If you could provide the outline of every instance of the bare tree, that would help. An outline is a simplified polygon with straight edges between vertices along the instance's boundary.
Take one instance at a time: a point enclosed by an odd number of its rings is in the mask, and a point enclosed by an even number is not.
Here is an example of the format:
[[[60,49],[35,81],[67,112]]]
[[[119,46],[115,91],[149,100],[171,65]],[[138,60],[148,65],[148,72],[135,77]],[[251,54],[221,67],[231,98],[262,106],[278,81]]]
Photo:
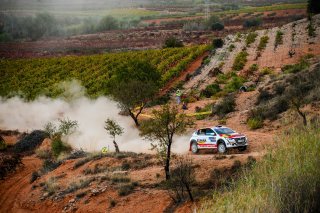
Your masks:
[[[118,145],[119,144],[117,144],[115,139],[117,135],[122,135],[123,133],[123,128],[113,120],[108,118],[106,122],[105,120],[105,127],[104,127],[107,131],[109,135],[113,138],[113,143],[115,147],[115,150],[118,154],[120,151]]]
[[[178,157],[174,164],[174,166],[171,172],[171,177],[169,181],[167,181],[167,185],[169,189],[173,194],[174,195],[170,194],[171,198],[176,202],[179,202],[184,200],[186,196],[186,194],[188,195],[190,200],[193,202],[194,200],[191,189],[192,185],[195,181],[194,169],[192,160],[190,157],[184,156],[186,157]]]

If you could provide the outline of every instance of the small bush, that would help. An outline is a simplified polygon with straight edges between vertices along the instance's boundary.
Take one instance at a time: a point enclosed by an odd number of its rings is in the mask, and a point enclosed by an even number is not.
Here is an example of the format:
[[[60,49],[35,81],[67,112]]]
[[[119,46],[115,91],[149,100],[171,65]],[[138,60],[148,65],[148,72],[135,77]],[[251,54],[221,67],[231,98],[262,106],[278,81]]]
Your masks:
[[[112,208],[116,206],[116,201],[113,199],[111,199],[109,203],[110,208]]]
[[[34,181],[40,177],[39,173],[35,171],[34,171],[31,176],[30,180],[30,184],[34,182]]]
[[[220,84],[214,84],[216,83],[208,85],[205,89],[201,91],[201,96],[206,96],[204,97],[209,98],[220,91],[221,91],[221,89],[219,85]]]
[[[229,82],[225,85],[224,90],[225,91],[229,93],[239,90],[239,89],[243,84],[245,81],[245,79],[241,77],[235,76],[233,76]]]
[[[122,176],[115,176],[111,178],[111,181],[114,183],[127,183],[131,181],[132,180],[128,177]]]
[[[131,166],[128,162],[123,162],[121,166],[122,169],[124,170],[128,170],[132,167]]]
[[[41,159],[49,159],[53,156],[52,155],[50,150],[38,149],[35,151],[36,156]]]
[[[249,68],[248,72],[249,71],[251,73],[253,73],[259,69],[259,66],[256,64],[252,64]]]
[[[134,188],[135,187],[131,184],[123,184],[125,185],[121,185],[118,191],[118,195],[120,196],[124,196],[128,195],[133,192]]]
[[[228,51],[231,52],[235,49],[235,45],[234,44],[230,44],[229,48],[228,46]]]
[[[181,41],[174,37],[170,37],[166,39],[164,44],[164,48],[173,48],[182,47],[184,46],[182,42],[183,41]]]
[[[245,51],[240,51],[242,52],[238,53],[235,59],[233,64],[232,69],[238,71],[242,70],[245,65],[247,61],[247,57],[249,54]]]
[[[213,39],[212,43],[212,47],[218,49],[216,48],[221,48],[224,44],[223,40],[220,38],[217,38]]]
[[[3,138],[0,136],[0,151],[4,150],[8,147],[7,146]]]
[[[261,75],[268,75],[273,73],[274,72],[271,68],[267,67],[265,67],[260,71]]]
[[[213,23],[211,26],[211,29],[214,31],[220,31],[224,29],[224,24],[220,22],[215,22],[217,23]]]
[[[256,27],[260,26],[262,24],[262,20],[259,18],[252,18],[254,19],[249,19],[244,22],[243,25],[245,28]]]
[[[229,113],[234,111],[236,105],[235,102],[235,96],[232,94],[223,98],[223,99],[220,103],[216,104],[213,108],[213,114],[215,114],[219,116],[220,118],[225,117],[225,115]]]
[[[249,128],[253,130],[254,129],[258,129],[263,127],[263,120],[260,118],[250,118],[249,120],[248,118],[247,124],[249,127]]]
[[[279,45],[283,44],[283,32],[279,31],[276,32],[275,45],[274,43],[275,50]]]
[[[48,137],[48,135],[46,132],[39,130],[35,130],[28,135],[26,136],[15,144],[15,151],[18,152],[22,152],[31,151],[33,150],[41,144],[46,137]]]
[[[41,173],[45,174],[49,172],[54,170],[61,165],[61,162],[60,161],[56,161],[51,159],[48,159],[44,160],[41,170]]]
[[[64,143],[59,139],[61,138],[54,138],[51,145],[53,154],[56,158],[57,157],[63,152],[71,151],[71,147],[68,145]]]
[[[265,49],[267,44],[269,40],[269,37],[267,36],[262,36],[260,39],[260,41],[257,49],[259,50],[257,51],[261,51]]]
[[[258,34],[254,32],[251,32],[247,35],[246,40],[246,46],[249,47],[250,45],[250,44],[254,43],[256,38],[258,35]]]
[[[309,67],[309,63],[306,59],[302,58],[299,63],[296,64],[286,65],[281,68],[282,72],[287,73],[296,73],[301,71]]]

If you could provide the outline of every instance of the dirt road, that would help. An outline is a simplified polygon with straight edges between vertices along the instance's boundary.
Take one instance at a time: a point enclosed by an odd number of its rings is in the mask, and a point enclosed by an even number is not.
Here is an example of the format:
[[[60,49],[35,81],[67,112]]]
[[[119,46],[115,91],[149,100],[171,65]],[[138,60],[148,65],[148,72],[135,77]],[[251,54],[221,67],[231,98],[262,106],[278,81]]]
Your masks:
[[[26,157],[22,159],[23,165],[14,173],[10,175],[0,182],[0,212],[6,213],[15,212],[13,213],[22,212],[28,212],[27,208],[23,208],[25,204],[19,201],[25,200],[29,196],[31,187],[29,183],[32,172],[38,170],[41,164],[41,160],[37,158],[30,156],[32,157]]]

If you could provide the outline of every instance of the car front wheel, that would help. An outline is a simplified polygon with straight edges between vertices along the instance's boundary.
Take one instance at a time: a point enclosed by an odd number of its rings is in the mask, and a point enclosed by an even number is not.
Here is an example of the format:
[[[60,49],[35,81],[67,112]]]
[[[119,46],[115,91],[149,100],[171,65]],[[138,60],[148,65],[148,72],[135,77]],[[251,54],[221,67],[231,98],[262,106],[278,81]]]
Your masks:
[[[218,152],[221,153],[225,153],[227,149],[225,144],[222,142],[223,143],[219,143],[218,148]]]
[[[196,154],[196,152],[197,154],[199,150],[196,142],[193,142],[191,146],[191,149],[192,153]]]

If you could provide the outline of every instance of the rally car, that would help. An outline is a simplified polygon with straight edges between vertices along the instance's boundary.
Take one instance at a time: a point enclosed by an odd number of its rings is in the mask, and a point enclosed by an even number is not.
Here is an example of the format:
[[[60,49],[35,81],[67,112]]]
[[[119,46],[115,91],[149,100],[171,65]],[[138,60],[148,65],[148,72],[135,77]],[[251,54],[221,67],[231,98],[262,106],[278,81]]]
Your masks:
[[[219,153],[224,153],[230,148],[236,148],[242,151],[246,150],[248,144],[248,140],[246,136],[242,134],[240,134],[229,128],[224,126],[216,126],[214,127],[199,129],[195,131],[190,139],[190,149],[193,153],[197,153],[201,149],[217,149]]]

